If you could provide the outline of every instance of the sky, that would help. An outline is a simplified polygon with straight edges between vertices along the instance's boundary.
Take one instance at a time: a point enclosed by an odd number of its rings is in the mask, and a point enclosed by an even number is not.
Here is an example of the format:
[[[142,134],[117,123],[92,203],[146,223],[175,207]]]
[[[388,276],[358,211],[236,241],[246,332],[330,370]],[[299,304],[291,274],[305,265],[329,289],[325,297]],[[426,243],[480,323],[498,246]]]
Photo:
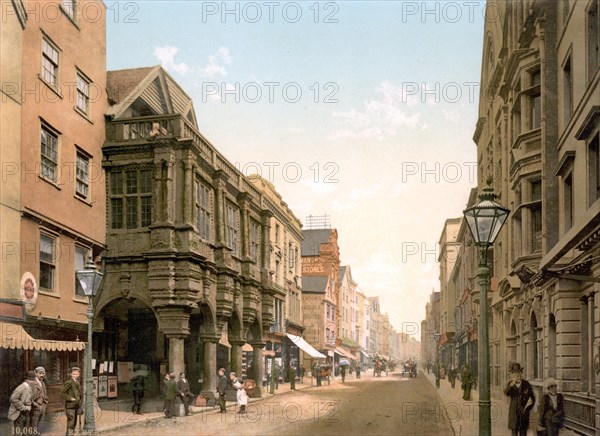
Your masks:
[[[273,184],[298,218],[327,214],[338,233],[342,265],[349,265],[360,290],[368,296],[379,296],[382,312],[387,312],[396,331],[420,335],[419,329],[431,291],[439,291],[439,239],[446,219],[461,216],[471,188],[476,186],[476,147],[472,139],[477,119],[484,22],[495,19],[493,10],[480,1],[341,1],[335,2],[297,1],[229,2],[225,1],[106,1],[108,70],[162,65],[192,98],[201,133],[245,174],[259,173]]]

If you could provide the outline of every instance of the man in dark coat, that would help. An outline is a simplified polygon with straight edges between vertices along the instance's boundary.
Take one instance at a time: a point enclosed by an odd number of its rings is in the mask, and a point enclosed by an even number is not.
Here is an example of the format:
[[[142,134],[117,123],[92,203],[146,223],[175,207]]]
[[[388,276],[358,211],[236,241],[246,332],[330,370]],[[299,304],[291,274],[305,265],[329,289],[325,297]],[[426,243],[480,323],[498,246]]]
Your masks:
[[[226,401],[225,399],[228,382],[226,377],[224,368],[220,368],[218,373],[219,375],[217,385],[217,391],[219,395],[219,401],[220,413],[226,413]]]
[[[185,409],[185,416],[189,416],[189,402],[193,400],[194,397],[190,389],[189,382],[185,376],[185,372],[181,372],[180,377],[176,384],[177,391],[177,395],[180,397]]]
[[[70,373],[70,378],[63,385],[60,392],[60,395],[65,404],[65,411],[67,418],[67,435],[73,435],[77,424],[77,411],[82,403],[82,388],[79,382],[80,372],[80,368],[76,367],[72,367]]]
[[[512,436],[526,436],[529,425],[529,418],[530,412],[535,404],[535,396],[530,383],[522,378],[522,368],[519,363],[512,363],[510,366],[511,380],[507,385],[504,391],[505,395],[510,396],[510,403],[508,417],[508,427],[512,432]]]
[[[35,383],[32,384],[32,399],[31,422],[31,426],[35,434],[42,434],[42,424],[48,402],[47,388],[44,380],[45,378],[45,368],[40,366],[35,369],[35,377],[36,375]]]
[[[461,387],[463,390],[463,400],[470,401],[470,396],[472,384],[472,375],[470,366],[467,362],[463,367],[461,374]]]
[[[169,373],[169,379],[165,379],[165,384],[164,388],[165,396],[165,405],[164,403],[165,410],[165,414],[166,418],[174,418],[173,411],[173,403],[177,396],[177,388],[175,378],[175,373]]]
[[[145,377],[141,374],[136,374],[130,381],[130,387],[134,402],[132,408],[132,414],[141,414],[141,407],[145,392]]]

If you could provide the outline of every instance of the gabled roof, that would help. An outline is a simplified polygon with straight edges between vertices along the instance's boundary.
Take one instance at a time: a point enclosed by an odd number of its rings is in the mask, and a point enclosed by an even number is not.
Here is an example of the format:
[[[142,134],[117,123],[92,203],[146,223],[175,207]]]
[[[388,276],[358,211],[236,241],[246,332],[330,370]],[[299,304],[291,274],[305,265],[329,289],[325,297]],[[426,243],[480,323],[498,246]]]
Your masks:
[[[302,230],[302,234],[304,238],[301,245],[301,256],[319,256],[320,252],[320,244],[328,243],[332,230],[330,229],[311,229],[309,230]]]
[[[327,276],[304,276],[302,279],[302,293],[325,293],[328,285],[329,277]]]
[[[149,114],[163,115],[170,114],[180,114],[186,118],[197,128],[197,122],[192,100],[173,78],[161,67],[161,66],[157,66],[111,71],[107,71],[107,91],[110,104],[107,114],[113,118],[130,117],[132,112],[131,108],[139,108],[141,104]]]

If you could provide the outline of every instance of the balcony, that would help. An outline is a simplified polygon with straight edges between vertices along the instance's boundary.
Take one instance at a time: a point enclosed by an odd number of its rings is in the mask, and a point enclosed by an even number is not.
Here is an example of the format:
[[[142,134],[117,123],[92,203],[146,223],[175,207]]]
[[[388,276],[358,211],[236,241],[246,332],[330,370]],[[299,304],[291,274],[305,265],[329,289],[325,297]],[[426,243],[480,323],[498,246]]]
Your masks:
[[[154,115],[106,121],[106,140],[104,148],[120,147],[130,145],[141,145],[154,142],[192,140],[194,151],[217,170],[221,170],[229,176],[231,183],[237,186],[243,191],[248,192],[256,199],[262,199],[260,192],[198,131],[194,125],[180,114],[171,114],[167,115]]]

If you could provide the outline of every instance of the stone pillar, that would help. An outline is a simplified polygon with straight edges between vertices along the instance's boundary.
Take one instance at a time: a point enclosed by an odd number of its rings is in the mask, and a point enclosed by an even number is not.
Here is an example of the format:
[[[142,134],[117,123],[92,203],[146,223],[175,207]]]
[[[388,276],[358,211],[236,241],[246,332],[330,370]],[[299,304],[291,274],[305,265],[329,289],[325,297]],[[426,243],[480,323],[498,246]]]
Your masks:
[[[213,175],[213,186],[215,190],[215,208],[214,206],[215,214],[214,220],[215,226],[215,236],[217,245],[221,245],[225,243],[225,234],[224,229],[226,224],[225,221],[225,194],[227,175],[222,170],[218,170]]]
[[[219,339],[218,337],[203,337],[204,354],[203,371],[203,382],[201,395],[209,400],[216,400],[217,369],[216,367],[217,353],[217,343]]]
[[[263,394],[263,388],[262,383],[264,371],[264,367],[263,350],[266,345],[266,342],[256,342],[251,344],[253,347],[253,358],[251,378],[255,380],[256,384],[256,388],[252,396],[255,398],[262,398]]]
[[[174,373],[178,376],[179,373],[184,370],[185,366],[184,357],[184,338],[180,337],[169,337],[169,348],[168,352],[169,366],[169,372]]]
[[[240,217],[241,249],[241,256],[245,261],[249,256],[250,235],[249,232],[249,203],[251,200],[247,193],[239,193],[238,196],[238,204],[240,208]]]
[[[183,212],[183,216],[185,224],[189,225],[193,225],[194,221],[192,212],[195,199],[194,200],[194,195],[195,191],[194,188],[193,165],[188,161],[184,161],[184,191]]]
[[[230,360],[231,367],[231,371],[235,372],[238,377],[242,377],[242,347],[245,342],[241,341],[234,341],[230,340],[231,348],[231,362]]]

